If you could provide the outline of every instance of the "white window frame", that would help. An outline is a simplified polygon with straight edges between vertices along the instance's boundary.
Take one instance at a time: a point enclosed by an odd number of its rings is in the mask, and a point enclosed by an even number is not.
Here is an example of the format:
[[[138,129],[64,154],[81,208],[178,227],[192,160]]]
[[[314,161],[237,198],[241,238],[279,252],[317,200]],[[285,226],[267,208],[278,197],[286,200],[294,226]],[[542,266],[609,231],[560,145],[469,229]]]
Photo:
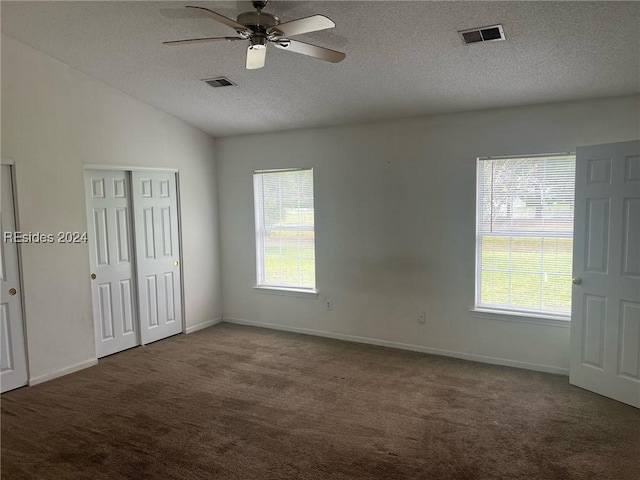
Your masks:
[[[265,282],[265,258],[264,253],[265,249],[263,232],[264,226],[262,219],[263,213],[263,202],[264,196],[262,190],[262,184],[258,180],[260,174],[279,173],[310,170],[313,174],[313,167],[307,167],[303,168],[288,168],[278,169],[256,170],[253,173],[254,197],[255,239],[256,263],[256,283],[254,287],[257,291],[287,295],[317,297],[317,271],[314,267],[314,287],[295,286],[271,284]],[[313,226],[302,230],[313,231],[315,237],[315,221]],[[314,181],[314,213],[315,211],[315,179]],[[314,252],[314,263],[315,261],[315,250]]]
[[[479,185],[479,171],[482,161],[508,159],[571,156],[575,157],[575,152],[564,152],[560,153],[552,153],[520,155],[477,157],[476,162],[476,178],[475,185],[476,191],[475,200],[476,204],[475,229],[474,307],[469,310],[474,317],[486,319],[496,319],[522,323],[532,323],[564,327],[569,327],[572,314],[549,313],[523,308],[514,308],[495,306],[485,306],[480,304],[481,284],[479,273],[482,259],[479,247],[481,211]],[[555,237],[574,238],[575,232],[571,236],[565,235],[557,235]],[[552,238],[555,235],[547,235]],[[513,237],[518,235],[507,235]]]

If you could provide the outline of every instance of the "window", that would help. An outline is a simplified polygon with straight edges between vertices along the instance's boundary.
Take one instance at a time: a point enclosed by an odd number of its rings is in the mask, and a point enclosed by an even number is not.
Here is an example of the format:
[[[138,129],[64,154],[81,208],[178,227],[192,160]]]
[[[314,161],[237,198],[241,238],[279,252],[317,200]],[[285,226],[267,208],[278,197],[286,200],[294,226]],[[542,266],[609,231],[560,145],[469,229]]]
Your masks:
[[[289,169],[285,170],[255,171],[254,176],[254,187],[256,230],[257,286],[270,288],[315,291],[315,247],[314,214],[313,169]]]
[[[575,182],[575,155],[554,155],[478,160],[477,185],[476,308],[500,311],[569,318],[571,310],[574,194]]]

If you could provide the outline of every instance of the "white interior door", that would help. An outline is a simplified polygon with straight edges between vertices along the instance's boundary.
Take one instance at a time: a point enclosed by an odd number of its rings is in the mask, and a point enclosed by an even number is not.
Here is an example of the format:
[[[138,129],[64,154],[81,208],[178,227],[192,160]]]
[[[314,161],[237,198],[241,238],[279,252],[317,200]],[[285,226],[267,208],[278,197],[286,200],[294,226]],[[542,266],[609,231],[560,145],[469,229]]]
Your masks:
[[[16,231],[16,220],[11,166],[2,164],[0,176],[0,194],[1,198],[0,219],[2,234],[2,241],[0,245],[0,371],[0,386],[3,393],[21,386],[26,385],[28,380],[25,341],[23,322],[21,296],[19,291],[20,285],[17,244],[7,240],[4,233],[11,233]]]
[[[180,281],[178,220],[176,174],[171,172],[133,171],[132,177],[138,280],[140,307],[141,343],[146,344],[182,332],[182,311]]]
[[[577,148],[575,219],[574,232],[574,286],[572,303],[570,383],[640,408],[640,141]]]
[[[134,268],[134,255],[132,240],[129,177],[127,171],[85,170],[85,177],[88,235],[89,244],[93,308],[97,356],[102,357],[139,345]]]

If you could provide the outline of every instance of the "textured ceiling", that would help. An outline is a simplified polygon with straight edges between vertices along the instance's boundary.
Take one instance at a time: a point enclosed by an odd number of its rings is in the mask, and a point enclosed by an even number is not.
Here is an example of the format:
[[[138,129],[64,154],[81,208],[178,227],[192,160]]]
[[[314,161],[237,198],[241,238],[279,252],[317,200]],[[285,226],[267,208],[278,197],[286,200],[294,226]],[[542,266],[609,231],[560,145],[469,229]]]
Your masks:
[[[270,47],[265,69],[248,71],[244,69],[246,42],[228,42],[167,47],[160,42],[201,36],[234,35],[231,29],[184,9],[185,4],[204,6],[231,17],[252,8],[249,2],[116,2],[112,1],[46,2],[1,2],[2,32],[216,136],[396,118],[428,114],[640,93],[640,2],[560,2],[304,1],[273,1],[264,9],[285,21],[319,13],[334,19],[336,28],[295,38],[346,52],[347,59],[335,65]],[[463,46],[456,30],[490,25],[502,22],[507,41]],[[222,75],[237,83],[236,87],[213,89],[200,80]]]

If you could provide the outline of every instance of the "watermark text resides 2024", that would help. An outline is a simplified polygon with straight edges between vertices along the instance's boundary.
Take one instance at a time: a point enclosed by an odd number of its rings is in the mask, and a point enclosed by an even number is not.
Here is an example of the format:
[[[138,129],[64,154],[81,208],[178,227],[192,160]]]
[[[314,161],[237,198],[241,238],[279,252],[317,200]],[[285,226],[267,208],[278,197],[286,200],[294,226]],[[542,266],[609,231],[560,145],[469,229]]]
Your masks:
[[[53,233],[29,232],[17,232],[3,232],[3,241],[6,243],[33,244],[42,244],[65,243],[73,244],[78,243],[87,243],[87,232],[58,232],[54,234]]]

